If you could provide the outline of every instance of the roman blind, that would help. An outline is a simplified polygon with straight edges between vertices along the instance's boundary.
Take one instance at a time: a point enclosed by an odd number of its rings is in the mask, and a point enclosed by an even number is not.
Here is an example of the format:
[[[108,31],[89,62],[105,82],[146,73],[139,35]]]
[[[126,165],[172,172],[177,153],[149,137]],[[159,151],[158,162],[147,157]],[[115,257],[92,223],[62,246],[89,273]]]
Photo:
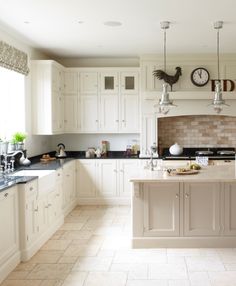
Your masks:
[[[28,62],[28,57],[26,53],[13,47],[2,41],[0,41],[0,66],[1,66],[8,69],[13,70],[24,75],[28,75],[29,71]]]

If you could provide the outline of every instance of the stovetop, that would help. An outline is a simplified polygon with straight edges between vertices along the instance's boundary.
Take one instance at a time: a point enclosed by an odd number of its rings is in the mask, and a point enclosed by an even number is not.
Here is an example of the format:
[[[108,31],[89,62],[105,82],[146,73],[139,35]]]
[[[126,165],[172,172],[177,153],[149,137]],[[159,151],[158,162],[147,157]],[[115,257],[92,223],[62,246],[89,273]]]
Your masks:
[[[211,158],[209,159],[213,159],[226,160],[224,159],[230,160],[234,160],[235,158],[235,148],[233,147],[221,147],[219,148],[215,147],[209,148],[197,147],[195,148],[183,148],[183,153],[180,155],[171,155],[169,151],[169,148],[164,148],[163,151],[162,155],[163,159],[195,159],[197,155],[198,156],[205,156]]]

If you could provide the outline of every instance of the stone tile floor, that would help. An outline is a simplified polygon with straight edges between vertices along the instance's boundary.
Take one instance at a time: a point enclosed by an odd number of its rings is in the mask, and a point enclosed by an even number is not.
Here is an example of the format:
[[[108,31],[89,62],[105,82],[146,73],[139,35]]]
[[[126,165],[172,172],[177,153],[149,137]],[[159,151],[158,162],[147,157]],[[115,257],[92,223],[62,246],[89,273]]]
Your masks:
[[[130,208],[126,206],[81,206],[75,208],[66,218],[64,224],[38,252],[32,259],[25,263],[20,263],[0,286],[236,286],[236,249],[163,249],[131,249],[130,244]]]

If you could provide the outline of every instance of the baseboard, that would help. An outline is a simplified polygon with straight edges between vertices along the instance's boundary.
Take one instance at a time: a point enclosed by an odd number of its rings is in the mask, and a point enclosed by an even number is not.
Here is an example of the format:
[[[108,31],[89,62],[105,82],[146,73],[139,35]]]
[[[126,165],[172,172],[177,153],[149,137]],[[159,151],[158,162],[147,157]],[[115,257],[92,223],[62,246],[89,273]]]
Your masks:
[[[65,218],[77,205],[77,200],[74,200],[72,204],[71,204],[66,208],[63,210],[63,214]]]
[[[223,248],[235,248],[236,246],[236,237],[134,237],[136,238],[132,238],[132,247],[135,248]]]
[[[78,198],[77,203],[79,205],[130,205],[131,203],[130,198],[122,198],[118,197],[120,198]]]
[[[4,264],[0,266],[0,284],[10,273],[10,272],[14,270],[16,266],[20,263],[20,258],[21,256],[20,251],[18,251],[8,259]]]
[[[44,245],[59,228],[63,225],[64,221],[64,217],[62,214],[57,220],[51,227],[47,229],[47,231],[40,236],[39,237],[38,239],[31,244],[28,248],[24,249],[21,250],[21,261],[27,261]]]

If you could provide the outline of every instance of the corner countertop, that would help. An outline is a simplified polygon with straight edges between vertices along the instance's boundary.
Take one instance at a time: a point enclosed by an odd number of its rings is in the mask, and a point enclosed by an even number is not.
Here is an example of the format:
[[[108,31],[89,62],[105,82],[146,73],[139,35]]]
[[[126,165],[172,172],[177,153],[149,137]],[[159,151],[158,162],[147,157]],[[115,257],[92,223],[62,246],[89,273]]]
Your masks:
[[[146,170],[142,168],[139,169],[135,176],[134,174],[130,180],[130,181],[134,183],[157,182],[236,182],[236,175],[235,164],[231,164],[227,165],[215,165],[203,167],[198,173],[194,174],[183,175],[179,175],[171,173],[169,174],[165,171],[155,170],[157,171]]]

